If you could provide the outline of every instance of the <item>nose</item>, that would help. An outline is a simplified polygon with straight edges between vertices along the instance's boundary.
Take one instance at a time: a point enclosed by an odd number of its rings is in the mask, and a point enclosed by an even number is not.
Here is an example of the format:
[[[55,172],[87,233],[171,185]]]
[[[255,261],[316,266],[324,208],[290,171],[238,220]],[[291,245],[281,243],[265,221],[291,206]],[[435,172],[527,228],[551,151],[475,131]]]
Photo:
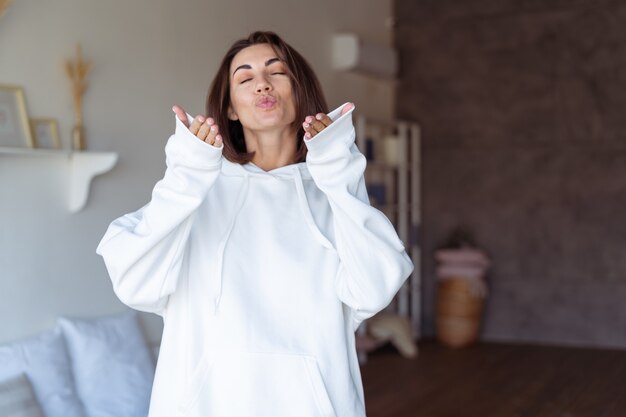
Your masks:
[[[263,78],[259,82],[256,87],[256,92],[259,93],[264,93],[268,92],[272,90],[272,88],[271,84],[267,79]]]

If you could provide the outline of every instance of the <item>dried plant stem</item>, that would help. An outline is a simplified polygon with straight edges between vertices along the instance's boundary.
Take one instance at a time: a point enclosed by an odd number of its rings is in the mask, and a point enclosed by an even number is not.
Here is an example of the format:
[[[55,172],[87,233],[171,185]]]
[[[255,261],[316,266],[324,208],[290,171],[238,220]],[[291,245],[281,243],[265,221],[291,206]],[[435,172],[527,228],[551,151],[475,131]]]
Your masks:
[[[66,72],[72,84],[72,93],[76,122],[78,125],[82,125],[82,95],[87,91],[86,76],[91,68],[91,64],[82,60],[81,46],[77,44],[77,57],[75,61],[67,60],[65,64]]]
[[[0,17],[2,17],[6,12],[8,8],[11,4],[13,0],[0,0]]]
[[[78,149],[83,149],[84,145],[83,131],[82,102],[82,97],[87,89],[86,77],[91,69],[91,63],[83,61],[80,45],[77,45],[77,57],[75,61],[70,60],[66,60],[65,65],[65,69],[71,83],[74,109],[76,123],[74,129],[74,147]]]

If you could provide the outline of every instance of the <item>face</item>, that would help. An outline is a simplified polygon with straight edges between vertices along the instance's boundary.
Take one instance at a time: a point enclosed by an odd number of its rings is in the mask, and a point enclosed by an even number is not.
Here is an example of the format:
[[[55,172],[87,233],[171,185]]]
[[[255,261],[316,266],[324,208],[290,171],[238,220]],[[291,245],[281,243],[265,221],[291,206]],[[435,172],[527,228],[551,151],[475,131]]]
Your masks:
[[[241,50],[233,59],[230,66],[230,98],[229,119],[234,120],[239,120],[244,128],[250,130],[266,131],[289,126],[295,121],[295,106],[290,78],[287,74],[287,68],[285,63],[281,61],[269,44],[256,44]]]

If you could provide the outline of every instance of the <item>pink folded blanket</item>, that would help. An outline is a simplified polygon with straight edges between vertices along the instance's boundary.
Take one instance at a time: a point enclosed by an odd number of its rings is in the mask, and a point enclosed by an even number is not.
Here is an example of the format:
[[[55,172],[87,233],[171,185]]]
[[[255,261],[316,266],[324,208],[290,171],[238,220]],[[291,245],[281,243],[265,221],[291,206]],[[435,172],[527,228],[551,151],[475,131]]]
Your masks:
[[[452,278],[466,279],[470,285],[470,289],[474,296],[483,297],[487,295],[487,287],[484,278],[491,262],[487,256],[483,251],[472,248],[462,248],[460,249],[443,249],[436,251],[435,258],[439,263],[436,272],[437,280],[454,279]]]
[[[484,252],[480,250],[471,248],[464,248],[460,249],[442,249],[435,252],[435,259],[439,262],[449,264],[462,264],[481,265],[486,268],[490,266],[491,262]]]
[[[438,266],[436,270],[436,274],[438,278],[459,278],[478,279],[482,279],[486,271],[486,267],[482,266],[474,265],[453,265],[443,264]]]

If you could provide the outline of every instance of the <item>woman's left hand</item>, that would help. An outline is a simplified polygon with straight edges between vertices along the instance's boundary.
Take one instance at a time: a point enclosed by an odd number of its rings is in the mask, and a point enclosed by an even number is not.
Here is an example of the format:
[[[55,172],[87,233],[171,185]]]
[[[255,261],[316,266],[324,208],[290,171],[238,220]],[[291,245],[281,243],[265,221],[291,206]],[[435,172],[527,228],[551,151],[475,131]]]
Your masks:
[[[322,131],[332,123],[332,120],[325,113],[319,113],[315,115],[310,115],[306,117],[302,125],[305,131],[304,137],[307,141],[311,139],[316,135]],[[341,110],[341,115],[343,115],[354,107],[353,103],[347,103]]]

